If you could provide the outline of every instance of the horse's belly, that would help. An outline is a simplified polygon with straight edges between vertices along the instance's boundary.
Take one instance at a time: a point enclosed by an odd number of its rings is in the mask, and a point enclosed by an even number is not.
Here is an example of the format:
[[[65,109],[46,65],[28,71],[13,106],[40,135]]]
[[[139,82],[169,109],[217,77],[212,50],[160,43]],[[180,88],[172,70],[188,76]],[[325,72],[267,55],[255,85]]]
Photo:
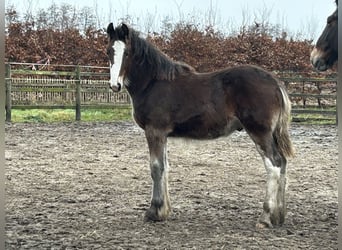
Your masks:
[[[236,130],[241,130],[242,128],[239,122],[219,122],[208,124],[199,121],[197,122],[187,122],[175,125],[173,131],[168,135],[174,137],[182,137],[196,139],[212,139],[217,138],[223,136],[227,136]]]

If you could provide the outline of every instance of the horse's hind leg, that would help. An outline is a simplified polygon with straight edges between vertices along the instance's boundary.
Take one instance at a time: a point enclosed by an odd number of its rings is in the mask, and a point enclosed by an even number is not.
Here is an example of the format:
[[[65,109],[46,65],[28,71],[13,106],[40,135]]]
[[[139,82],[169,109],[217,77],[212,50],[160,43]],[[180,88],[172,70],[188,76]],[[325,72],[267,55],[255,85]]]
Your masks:
[[[283,224],[285,220],[286,206],[285,196],[286,184],[286,168],[287,160],[280,152],[277,145],[274,140],[272,135],[267,136],[259,137],[257,140],[254,136],[253,140],[255,141],[258,150],[263,159],[265,167],[267,174],[267,179],[266,194],[263,206],[263,212],[258,221],[257,226],[258,228],[271,227]]]
[[[153,182],[152,194],[151,205],[147,211],[145,215],[145,221],[161,221],[165,220],[168,216],[170,212],[170,203],[168,191],[168,185],[167,170],[168,166],[167,157],[167,148],[166,150],[167,139],[166,135],[162,131],[157,131],[151,128],[146,128],[145,133],[149,147],[150,157],[150,163],[151,175]]]

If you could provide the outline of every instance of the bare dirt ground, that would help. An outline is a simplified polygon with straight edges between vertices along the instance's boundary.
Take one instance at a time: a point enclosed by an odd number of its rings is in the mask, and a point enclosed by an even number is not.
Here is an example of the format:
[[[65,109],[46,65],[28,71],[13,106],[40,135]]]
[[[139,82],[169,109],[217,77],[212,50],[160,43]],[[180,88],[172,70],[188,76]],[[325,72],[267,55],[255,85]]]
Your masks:
[[[115,123],[23,124],[6,124],[5,151],[6,165],[6,249],[337,249],[337,177],[338,143],[336,126],[306,126],[292,125],[291,134],[298,155],[289,161],[288,170],[289,183],[287,195],[287,219],[284,227],[261,230],[256,229],[255,225],[262,210],[266,176],[262,161],[248,136],[243,132],[237,132],[229,137],[210,141],[196,141],[170,140],[168,145],[170,169],[169,178],[171,200],[173,208],[172,214],[166,222],[154,223],[143,222],[143,215],[149,205],[151,186],[148,152],[143,131],[131,122]]]

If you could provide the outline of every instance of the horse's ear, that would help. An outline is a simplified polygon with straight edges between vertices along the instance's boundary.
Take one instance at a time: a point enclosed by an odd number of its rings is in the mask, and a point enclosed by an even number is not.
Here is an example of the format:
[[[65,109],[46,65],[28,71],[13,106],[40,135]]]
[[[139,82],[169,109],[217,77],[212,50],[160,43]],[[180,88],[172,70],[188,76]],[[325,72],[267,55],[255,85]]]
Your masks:
[[[115,32],[114,28],[113,23],[110,23],[107,28],[107,33],[110,37],[112,39],[114,35]]]
[[[129,34],[129,27],[124,23],[122,23],[121,26],[122,33],[121,34],[122,38],[126,40],[128,38]]]

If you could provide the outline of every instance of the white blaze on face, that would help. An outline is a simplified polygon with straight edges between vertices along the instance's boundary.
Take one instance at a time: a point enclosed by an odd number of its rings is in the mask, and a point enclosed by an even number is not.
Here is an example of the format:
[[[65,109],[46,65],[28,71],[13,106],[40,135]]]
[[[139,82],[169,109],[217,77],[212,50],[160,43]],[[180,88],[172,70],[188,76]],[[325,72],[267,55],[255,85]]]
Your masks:
[[[121,76],[119,78],[120,68],[121,70],[121,65],[123,61],[123,56],[125,49],[125,43],[121,41],[115,41],[113,46],[114,52],[114,64],[110,65],[110,85],[113,90],[115,89],[118,90],[123,86],[123,80]]]

